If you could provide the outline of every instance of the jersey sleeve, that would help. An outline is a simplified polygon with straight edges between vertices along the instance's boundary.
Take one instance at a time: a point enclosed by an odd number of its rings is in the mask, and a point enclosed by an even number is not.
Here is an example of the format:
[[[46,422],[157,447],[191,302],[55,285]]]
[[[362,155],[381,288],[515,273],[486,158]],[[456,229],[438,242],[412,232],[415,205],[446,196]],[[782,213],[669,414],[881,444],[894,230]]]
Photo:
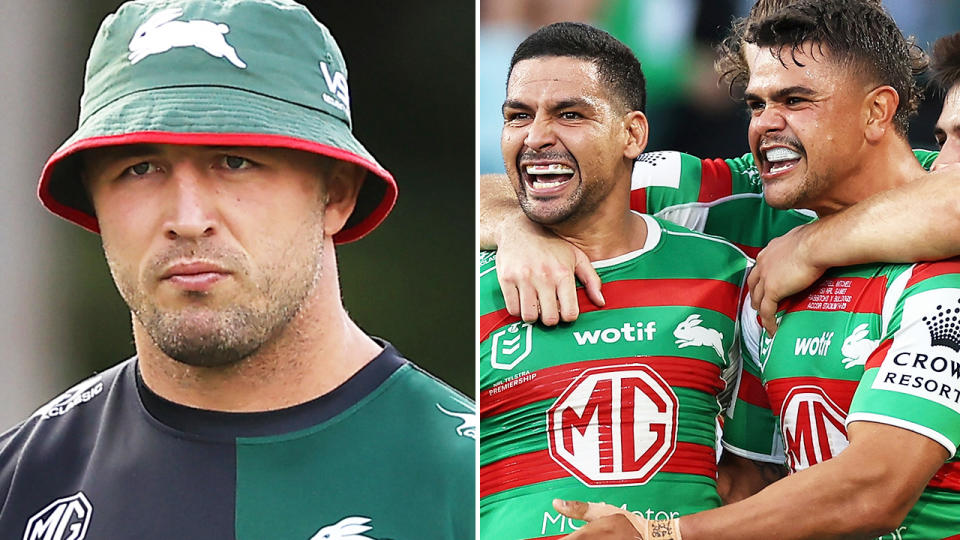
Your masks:
[[[709,203],[735,194],[750,193],[758,194],[762,192],[762,185],[751,154],[731,159],[701,159],[684,153],[672,151],[643,153],[635,160],[631,181],[631,208],[642,213],[656,214],[669,207],[693,203]]]
[[[489,335],[492,330],[502,325],[510,316],[506,311],[505,302],[496,273],[496,251],[481,251],[479,255],[477,308],[479,315],[479,328],[482,342]]]
[[[913,149],[913,153],[925,170],[930,170],[934,161],[937,157],[939,155],[939,151],[933,151],[922,149]]]
[[[723,433],[722,444],[724,449],[742,457],[757,461],[776,463],[785,463],[785,454],[776,418],[772,410],[761,376],[761,358],[764,352],[762,344],[767,342],[757,318],[757,313],[750,305],[748,297],[742,310],[740,328],[742,368],[734,402],[731,407],[727,409],[723,424]]]
[[[868,358],[863,376],[852,401],[847,422],[870,421],[897,426],[925,436],[943,445],[953,457],[960,442],[960,320],[960,258],[940,262],[917,264],[898,278],[890,287],[884,305],[884,331],[880,344]]]
[[[641,155],[635,162],[632,177],[631,208],[639,212],[644,212],[693,230],[724,238],[734,244],[749,256],[754,257],[770,240],[812,220],[815,216],[808,212],[774,209],[765,203],[762,192],[762,184],[751,154],[731,159],[703,159],[677,152],[655,152]]]

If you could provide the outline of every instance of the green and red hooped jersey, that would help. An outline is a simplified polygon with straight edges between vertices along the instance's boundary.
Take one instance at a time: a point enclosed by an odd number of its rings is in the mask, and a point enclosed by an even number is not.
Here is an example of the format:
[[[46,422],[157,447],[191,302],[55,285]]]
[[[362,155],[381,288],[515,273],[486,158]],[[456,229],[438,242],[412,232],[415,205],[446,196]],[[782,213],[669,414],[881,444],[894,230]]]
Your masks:
[[[865,265],[831,270],[809,290],[780,304],[780,327],[772,339],[757,325],[755,313],[744,310],[744,367],[732,416],[725,424],[724,447],[744,456],[775,461],[782,450],[792,471],[796,472],[835,456],[847,447],[846,427],[853,421],[868,421],[892,425],[921,434],[941,444],[951,456],[929,484],[903,523],[884,538],[903,539],[942,539],[960,536],[960,461],[957,454],[960,433],[960,259],[909,265]]]
[[[598,309],[578,290],[581,314],[576,322],[549,327],[526,324],[506,312],[495,272],[495,252],[481,254],[480,305],[481,511],[481,538],[493,540],[560,538],[576,525],[552,510],[551,499],[602,500],[654,518],[666,518],[719,506],[716,490],[717,416],[721,409],[717,397],[725,385],[724,371],[736,373],[740,359],[731,357],[748,258],[732,244],[645,216],[649,234],[644,249],[594,264],[603,282],[607,306]]]
[[[632,175],[631,208],[639,212],[647,213],[704,233],[724,237],[753,258],[770,240],[816,218],[812,211],[776,210],[765,203],[762,194],[762,184],[751,153],[733,159],[703,159],[673,151],[643,153],[635,162]],[[929,168],[938,153],[925,150],[913,150],[916,157],[925,168]]]

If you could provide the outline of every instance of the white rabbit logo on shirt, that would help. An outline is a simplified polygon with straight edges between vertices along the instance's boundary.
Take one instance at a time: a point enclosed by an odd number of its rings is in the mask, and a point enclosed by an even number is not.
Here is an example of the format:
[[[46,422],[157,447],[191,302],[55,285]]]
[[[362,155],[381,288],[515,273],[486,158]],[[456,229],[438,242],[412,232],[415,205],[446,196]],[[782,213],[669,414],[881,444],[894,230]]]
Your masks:
[[[165,52],[175,47],[197,47],[217,58],[225,58],[238,68],[246,68],[246,63],[239,58],[235,49],[226,41],[225,36],[230,30],[226,24],[203,20],[181,21],[174,20],[183,14],[181,8],[171,8],[159,11],[138,27],[128,46],[130,53],[128,57],[132,64],[136,64],[148,56]]]

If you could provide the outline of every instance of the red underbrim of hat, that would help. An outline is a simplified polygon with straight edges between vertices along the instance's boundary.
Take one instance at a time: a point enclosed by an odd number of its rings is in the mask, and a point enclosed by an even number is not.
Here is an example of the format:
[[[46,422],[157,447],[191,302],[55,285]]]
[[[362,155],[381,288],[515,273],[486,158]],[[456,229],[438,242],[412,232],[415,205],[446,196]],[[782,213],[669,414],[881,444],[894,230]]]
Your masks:
[[[168,144],[226,146],[251,146],[283,148],[306,151],[359,165],[386,183],[386,190],[382,198],[372,211],[358,223],[342,230],[333,236],[335,243],[340,244],[358,240],[370,232],[384,220],[396,203],[397,189],[395,180],[389,172],[371,161],[346,150],[302,139],[279,135],[248,133],[184,133],[151,131],[87,138],[61,149],[50,157],[43,169],[38,188],[38,195],[43,205],[53,213],[90,231],[99,234],[99,224],[94,216],[58,201],[50,193],[49,185],[53,171],[65,158],[87,149],[134,144]]]

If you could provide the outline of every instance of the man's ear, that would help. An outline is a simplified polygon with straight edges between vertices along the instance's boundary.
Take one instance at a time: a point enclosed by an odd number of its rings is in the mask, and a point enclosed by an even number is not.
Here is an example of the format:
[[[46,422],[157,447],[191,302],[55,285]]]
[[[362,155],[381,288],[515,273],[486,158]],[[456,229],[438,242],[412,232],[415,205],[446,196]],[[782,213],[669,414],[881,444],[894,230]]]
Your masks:
[[[341,230],[356,206],[358,194],[366,175],[366,170],[357,165],[339,160],[331,160],[330,166],[324,173],[325,194],[324,231],[327,236],[332,236]]]
[[[899,104],[900,98],[896,90],[890,86],[884,85],[874,89],[867,94],[864,100],[864,108],[866,120],[865,131],[865,137],[868,142],[875,143],[879,141],[889,129],[894,129],[893,120]]]
[[[649,129],[648,123],[645,114],[639,111],[630,111],[624,118],[624,122],[627,138],[624,150],[624,156],[632,160],[637,158],[644,150],[648,141]]]

